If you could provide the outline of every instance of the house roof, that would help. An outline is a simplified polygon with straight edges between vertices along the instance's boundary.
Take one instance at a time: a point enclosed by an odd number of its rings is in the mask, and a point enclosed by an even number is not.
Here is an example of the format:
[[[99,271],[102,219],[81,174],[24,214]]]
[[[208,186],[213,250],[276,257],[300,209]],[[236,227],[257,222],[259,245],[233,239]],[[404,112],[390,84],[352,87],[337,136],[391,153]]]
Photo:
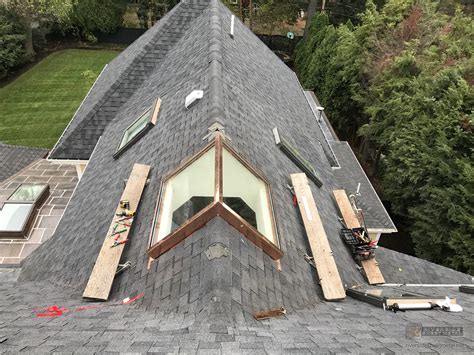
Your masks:
[[[188,29],[191,23],[203,10],[205,4],[199,1],[181,1],[154,26],[123,51],[120,56],[106,65],[66,128],[61,137],[51,152],[49,159],[87,160],[91,155],[98,140],[108,123],[110,123],[134,93],[146,80]]]
[[[14,324],[8,325],[11,347],[43,344],[46,349],[66,345],[65,350],[86,344],[99,351],[121,345],[145,352],[152,347],[180,350],[263,350],[278,352],[286,347],[315,349],[314,342],[320,349],[354,347],[368,350],[396,344],[407,320],[427,319],[426,312],[420,312],[420,318],[405,316],[394,318],[393,314],[347,299],[341,303],[331,304],[323,302],[316,272],[303,256],[310,250],[300,215],[287,188],[290,174],[300,171],[274,144],[272,129],[276,126],[285,132],[285,137],[316,167],[323,184],[320,188],[309,182],[342,279],[347,288],[366,283],[339,234],[338,210],[331,191],[340,187],[319,143],[324,138],[295,74],[268,49],[255,35],[236,19],[233,39],[230,35],[231,12],[216,0],[187,2],[188,7],[173,13],[177,16],[202,9],[202,13],[191,21],[187,30],[125,103],[106,127],[60,223],[54,235],[25,260],[19,280],[14,289],[2,285],[0,301],[6,308],[12,299],[21,319],[46,329],[28,337],[32,344],[26,344],[27,330],[18,332]],[[216,217],[148,266],[147,247],[161,180],[204,146],[208,127],[217,121],[224,125],[227,143],[263,174],[271,183],[273,207],[283,253],[280,272],[273,260],[221,218]],[[31,316],[30,308],[37,301],[32,295],[42,294],[40,308],[52,303],[67,307],[83,303],[81,296],[107,232],[127,179],[134,163],[151,165],[151,170],[122,260],[131,262],[133,267],[115,278],[109,303],[95,313],[74,313],[69,320],[62,319],[63,335],[78,340],[73,343],[62,339],[55,342],[41,340],[47,327],[55,329],[57,318],[43,325],[42,320]],[[387,282],[404,282],[443,283],[471,283],[471,278],[467,275],[380,247],[377,257]],[[154,102],[157,96],[162,98],[162,106],[156,126],[117,159],[113,155],[124,129]],[[259,323],[251,319],[251,312],[284,306],[289,312],[288,317]],[[229,256],[209,260],[204,253],[216,241],[228,247]],[[185,97],[196,88],[204,91],[203,98],[189,109],[184,108]],[[108,306],[137,294],[144,295],[132,307]],[[448,314],[441,322],[448,324],[465,321]],[[383,340],[362,340],[376,336]],[[352,335],[357,328],[362,336]],[[282,346],[277,339],[286,339]]]
[[[0,143],[0,182],[2,182],[26,167],[33,162],[46,156],[49,150],[42,148],[35,148],[11,145]]]

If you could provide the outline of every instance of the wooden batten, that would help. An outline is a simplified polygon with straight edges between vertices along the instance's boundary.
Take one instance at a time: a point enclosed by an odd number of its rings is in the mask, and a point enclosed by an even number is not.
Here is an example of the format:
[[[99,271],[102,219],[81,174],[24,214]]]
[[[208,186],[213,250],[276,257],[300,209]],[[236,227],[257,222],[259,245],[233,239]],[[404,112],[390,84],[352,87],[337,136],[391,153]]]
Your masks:
[[[106,301],[108,299],[118,265],[124,248],[126,244],[120,244],[115,247],[111,247],[114,243],[114,236],[112,236],[118,218],[114,212],[114,216],[95,264],[86,287],[83,294],[83,298],[86,298]],[[128,200],[130,204],[130,210],[137,210],[146,183],[150,168],[148,165],[134,164],[132,171],[128,179],[127,183],[120,200]],[[123,241],[128,239],[131,227],[128,227],[126,231],[121,233],[120,237],[117,241]],[[116,213],[120,213],[122,209],[118,204]]]
[[[344,299],[346,295],[345,290],[334,259],[331,248],[310,188],[306,175],[305,173],[292,174],[291,178],[297,200],[315,263],[325,300],[331,301]]]
[[[333,193],[335,197],[336,201],[346,225],[346,227],[350,229],[354,228],[358,228],[361,226],[359,221],[353,209],[345,190],[334,190]],[[385,283],[385,281],[377,262],[375,257],[370,259],[361,261],[361,264],[369,284],[373,285]]]
[[[257,320],[261,320],[268,319],[274,317],[278,317],[286,315],[287,312],[285,308],[281,308],[264,311],[254,313],[254,318]]]

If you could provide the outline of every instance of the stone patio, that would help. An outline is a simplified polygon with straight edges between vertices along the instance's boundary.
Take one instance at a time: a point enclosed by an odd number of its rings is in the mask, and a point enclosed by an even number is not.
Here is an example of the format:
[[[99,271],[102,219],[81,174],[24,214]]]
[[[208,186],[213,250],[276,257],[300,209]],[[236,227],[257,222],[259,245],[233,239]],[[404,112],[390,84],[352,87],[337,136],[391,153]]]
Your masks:
[[[29,231],[26,239],[0,239],[0,264],[18,264],[42,243],[50,238],[53,234],[61,218],[78,181],[77,173],[75,164],[58,163],[49,161],[45,159],[40,159],[22,170],[15,175],[0,183],[0,204],[2,204],[19,185],[23,183],[48,183],[50,188],[50,193],[47,199],[37,212],[33,226]]]

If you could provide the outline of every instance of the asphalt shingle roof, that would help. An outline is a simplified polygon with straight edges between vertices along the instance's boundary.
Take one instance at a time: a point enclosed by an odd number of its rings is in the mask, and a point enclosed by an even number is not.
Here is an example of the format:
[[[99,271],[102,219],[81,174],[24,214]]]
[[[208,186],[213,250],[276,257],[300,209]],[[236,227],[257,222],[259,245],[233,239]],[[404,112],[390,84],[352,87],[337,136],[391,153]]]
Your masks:
[[[149,76],[160,64],[170,50],[188,30],[191,23],[202,11],[206,5],[206,1],[187,0],[180,2],[155,25],[106,66],[77,111],[50,155],[50,159],[74,159],[87,160],[91,155],[98,140],[105,128],[114,118],[124,105]]]
[[[237,309],[216,314],[208,309],[182,314],[146,311],[141,305],[146,301],[146,296],[129,305],[82,302],[78,290],[37,283],[14,284],[1,282],[0,287],[0,352],[11,353],[25,352],[38,353],[54,352],[63,353],[95,353],[114,352],[141,353],[156,352],[170,354],[184,353],[189,354],[335,354],[346,353],[369,354],[403,354],[424,353],[449,354],[472,353],[474,349],[474,330],[473,323],[474,296],[460,293],[453,287],[431,290],[412,288],[400,288],[400,292],[413,291],[429,295],[455,297],[465,310],[461,313],[449,313],[437,310],[392,313],[348,297],[344,302],[332,303],[324,302],[312,307],[289,311],[286,316],[257,322],[247,313]],[[447,331],[461,328],[462,334],[450,336],[442,335],[411,336],[407,329],[412,326],[441,328]],[[33,310],[39,308],[45,309],[54,305],[72,310],[56,317],[39,317],[35,315],[49,312]]]
[[[49,150],[42,148],[37,148],[18,146],[11,145],[0,143],[0,182],[2,182],[37,160],[45,157]]]
[[[338,211],[331,190],[340,187],[319,143],[324,138],[294,73],[236,18],[233,40],[229,35],[231,12],[216,0],[191,2],[185,12],[205,8],[190,22],[186,31],[123,105],[105,129],[54,236],[25,260],[19,281],[14,287],[0,286],[0,310],[2,317],[0,327],[12,352],[26,346],[37,346],[45,350],[72,351],[89,346],[89,351],[117,350],[143,352],[150,350],[156,351],[216,353],[225,352],[337,352],[341,351],[386,352],[396,348],[403,351],[410,345],[428,344],[424,339],[404,342],[405,323],[412,321],[434,324],[461,324],[471,331],[472,298],[461,296],[469,309],[459,317],[449,314],[441,320],[435,318],[438,312],[420,312],[395,315],[351,299],[332,304],[323,302],[316,272],[304,257],[309,247],[299,213],[286,186],[291,173],[300,171],[275,145],[271,130],[276,126],[284,132],[286,137],[317,169],[323,185],[321,189],[310,183],[341,276],[347,287],[366,284],[351,255],[339,237]],[[267,255],[218,216],[175,247],[157,258],[148,271],[148,240],[161,180],[184,161],[200,150],[206,143],[207,128],[217,120],[224,125],[229,144],[267,177],[272,187],[272,201],[284,256],[281,261],[281,273]],[[122,261],[131,260],[133,267],[115,278],[109,305],[129,296],[144,293],[144,297],[129,307],[113,307],[76,312],[47,321],[31,315],[31,307],[43,307],[52,304],[68,307],[83,303],[81,295],[99,252],[123,190],[123,182],[129,175],[134,163],[149,164],[151,170]],[[382,248],[376,255],[387,282],[470,283],[470,276]],[[162,98],[162,106],[157,125],[115,161],[113,154],[124,129],[158,97]],[[251,318],[251,312],[284,306],[290,315],[277,320],[257,322]],[[229,247],[229,256],[208,260],[204,251],[216,241]],[[204,97],[187,111],[184,105],[184,98],[195,89],[204,90]],[[445,341],[469,350],[471,333],[459,341],[449,339]]]

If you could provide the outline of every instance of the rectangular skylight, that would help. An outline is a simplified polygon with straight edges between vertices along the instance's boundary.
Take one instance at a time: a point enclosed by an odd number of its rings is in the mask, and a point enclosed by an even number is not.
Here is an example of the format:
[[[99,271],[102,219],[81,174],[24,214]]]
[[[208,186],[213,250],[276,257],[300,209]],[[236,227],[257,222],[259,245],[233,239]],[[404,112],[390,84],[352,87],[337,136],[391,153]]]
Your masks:
[[[298,150],[294,147],[285,139],[281,135],[276,126],[273,130],[276,145],[304,172],[307,174],[308,178],[314,182],[317,187],[321,187],[323,182],[317,177],[316,172],[313,166],[300,154]]]
[[[24,236],[29,221],[34,211],[35,204],[30,203],[5,203],[3,207],[0,212],[0,237],[10,237],[15,238]]]
[[[21,184],[9,197],[0,211],[0,237],[5,238],[23,238],[27,236],[29,226],[34,222],[35,209],[41,205],[46,199],[49,193],[49,184]]]
[[[23,184],[18,187],[8,199],[8,201],[29,202],[35,202],[42,199],[43,196],[49,189],[47,184]]]
[[[156,124],[157,118],[160,110],[161,104],[161,99],[159,98],[155,101],[154,105],[147,110],[142,114],[130,125],[125,129],[122,136],[119,144],[116,151],[113,156],[117,158],[126,150],[136,142],[150,129]]]

